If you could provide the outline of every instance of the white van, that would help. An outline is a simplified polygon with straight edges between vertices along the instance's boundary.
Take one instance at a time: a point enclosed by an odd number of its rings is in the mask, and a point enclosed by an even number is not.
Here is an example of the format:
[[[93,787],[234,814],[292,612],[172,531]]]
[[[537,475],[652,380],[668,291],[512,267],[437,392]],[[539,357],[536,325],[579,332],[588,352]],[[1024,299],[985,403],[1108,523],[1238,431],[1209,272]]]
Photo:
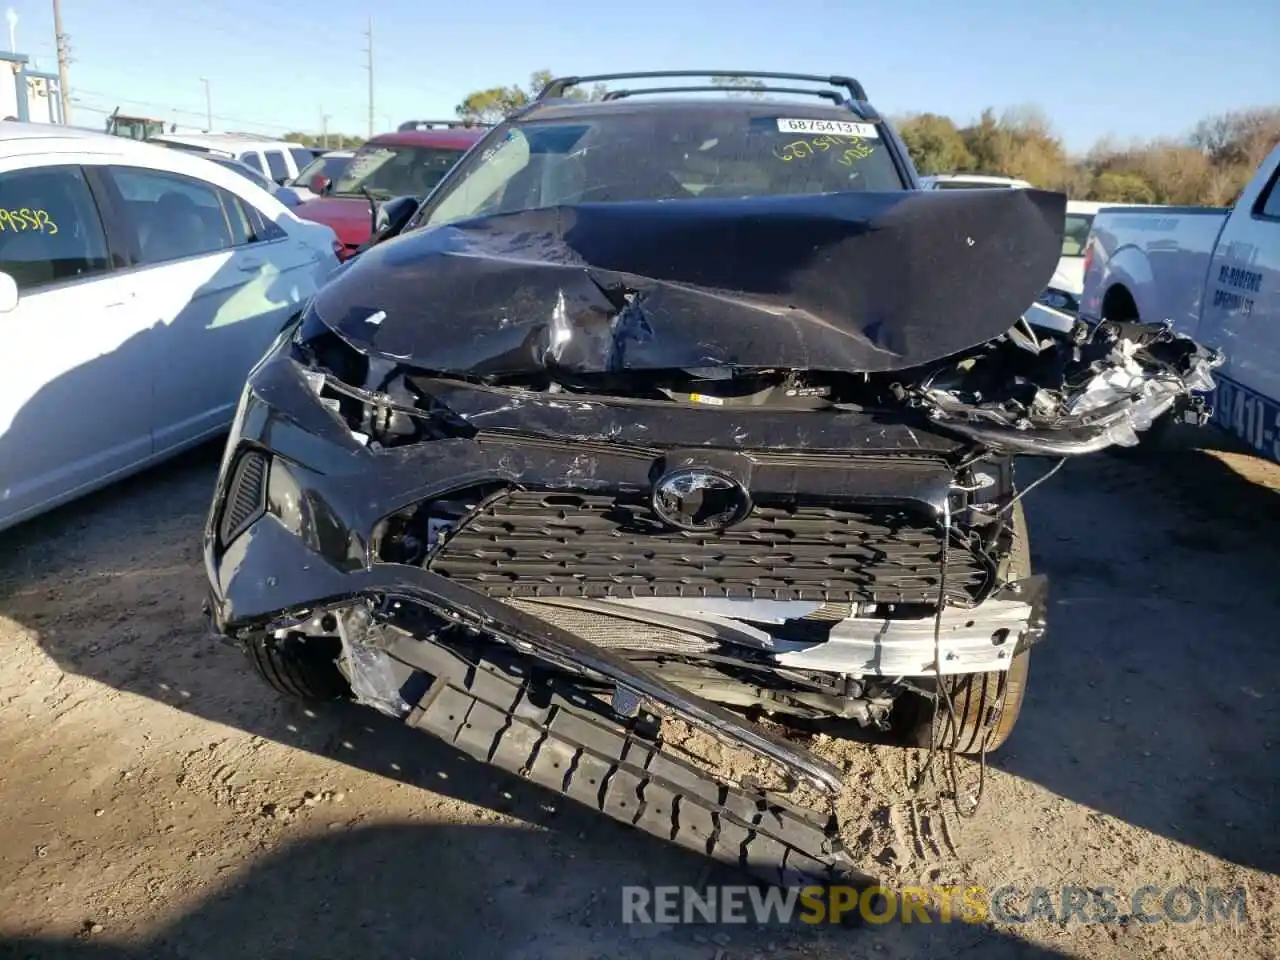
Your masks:
[[[294,179],[315,157],[319,151],[299,143],[255,137],[251,135],[226,133],[212,134],[175,134],[156,135],[149,142],[174,148],[219,155],[237,160],[260,172],[276,183],[282,185]]]
[[[924,176],[920,177],[921,189],[931,190],[1004,188],[1009,189],[1030,189],[1033,185],[1024,179],[993,175],[958,173]]]

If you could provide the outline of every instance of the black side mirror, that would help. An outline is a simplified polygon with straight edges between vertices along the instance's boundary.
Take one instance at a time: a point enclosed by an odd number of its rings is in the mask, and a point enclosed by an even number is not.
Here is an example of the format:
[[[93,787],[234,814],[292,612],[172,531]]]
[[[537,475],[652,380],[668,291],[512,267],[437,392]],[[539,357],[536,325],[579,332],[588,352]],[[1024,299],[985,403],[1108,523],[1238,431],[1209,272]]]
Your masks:
[[[374,242],[379,242],[399,234],[419,207],[419,199],[412,196],[399,196],[387,200],[379,206],[375,219]]]

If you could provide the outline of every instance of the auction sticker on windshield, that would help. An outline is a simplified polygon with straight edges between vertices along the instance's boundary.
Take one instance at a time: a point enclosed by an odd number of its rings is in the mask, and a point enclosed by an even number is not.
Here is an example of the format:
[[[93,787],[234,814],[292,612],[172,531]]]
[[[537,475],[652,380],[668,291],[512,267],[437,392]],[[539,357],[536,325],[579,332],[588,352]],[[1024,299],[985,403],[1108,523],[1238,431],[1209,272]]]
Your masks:
[[[874,124],[853,122],[816,119],[786,118],[779,118],[777,122],[778,130],[787,133],[812,134],[838,134],[868,138],[878,138],[878,132]]]

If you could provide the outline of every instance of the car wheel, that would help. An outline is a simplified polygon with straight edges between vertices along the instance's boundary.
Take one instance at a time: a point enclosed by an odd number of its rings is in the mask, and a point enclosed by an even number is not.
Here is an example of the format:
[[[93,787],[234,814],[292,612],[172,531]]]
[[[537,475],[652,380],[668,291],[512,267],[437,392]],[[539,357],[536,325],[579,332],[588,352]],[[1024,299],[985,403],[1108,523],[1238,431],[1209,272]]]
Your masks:
[[[944,699],[938,702],[936,715],[930,700],[912,695],[904,716],[903,731],[910,745],[926,748],[930,745],[930,722],[932,718],[936,747],[964,754],[975,754],[984,751],[990,752],[1001,746],[1012,732],[1021,710],[1029,671],[1030,649],[1020,645],[1015,651],[1008,670],[948,677],[943,680],[951,700],[956,719],[951,722]],[[1031,575],[1029,542],[1023,509],[1020,501],[1013,509],[1013,543],[1009,563],[1009,579],[1022,579]]]
[[[313,701],[329,701],[349,698],[351,693],[349,684],[337,665],[341,650],[341,641],[336,638],[320,637],[289,637],[283,639],[268,635],[256,635],[245,642],[245,650],[256,672],[276,691],[297,699]]]

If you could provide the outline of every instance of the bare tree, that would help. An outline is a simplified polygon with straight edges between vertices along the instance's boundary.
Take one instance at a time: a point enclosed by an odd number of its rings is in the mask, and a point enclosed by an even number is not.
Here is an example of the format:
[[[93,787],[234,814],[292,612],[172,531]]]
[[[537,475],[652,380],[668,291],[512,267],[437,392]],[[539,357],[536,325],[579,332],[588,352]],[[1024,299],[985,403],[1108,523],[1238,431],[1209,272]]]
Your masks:
[[[711,81],[713,85],[724,88],[729,96],[750,96],[758,98],[764,98],[763,89],[765,85],[760,79],[736,76],[714,76]]]

